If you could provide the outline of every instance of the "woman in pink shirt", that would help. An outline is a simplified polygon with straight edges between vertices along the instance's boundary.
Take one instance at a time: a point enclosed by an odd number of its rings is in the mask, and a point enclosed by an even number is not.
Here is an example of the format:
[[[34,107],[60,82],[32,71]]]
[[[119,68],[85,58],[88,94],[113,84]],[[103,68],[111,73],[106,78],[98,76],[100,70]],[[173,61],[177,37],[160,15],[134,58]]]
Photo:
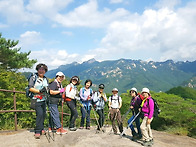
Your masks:
[[[143,139],[144,141],[142,145],[145,146],[151,146],[153,143],[153,139],[151,127],[150,125],[153,119],[154,107],[154,102],[152,98],[151,97],[150,92],[148,88],[143,88],[141,92],[143,97],[144,97],[144,98],[141,105],[143,114],[144,114],[144,117],[142,123],[140,127],[142,132]]]

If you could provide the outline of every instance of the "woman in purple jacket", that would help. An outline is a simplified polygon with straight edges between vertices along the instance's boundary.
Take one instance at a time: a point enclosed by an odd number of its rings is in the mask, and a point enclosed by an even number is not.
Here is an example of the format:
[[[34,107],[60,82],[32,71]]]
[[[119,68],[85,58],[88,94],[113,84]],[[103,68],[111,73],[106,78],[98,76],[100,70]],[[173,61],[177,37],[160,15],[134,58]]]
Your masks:
[[[143,97],[144,97],[144,100],[143,100],[141,105],[142,109],[143,114],[144,112],[144,117],[142,123],[140,127],[142,132],[143,139],[144,141],[142,145],[145,146],[151,146],[153,143],[153,139],[151,127],[150,125],[153,119],[154,107],[154,102],[152,98],[151,97],[150,92],[148,88],[143,88],[141,92]]]
[[[132,122],[132,121],[139,112],[140,107],[141,103],[141,100],[138,94],[137,93],[137,89],[133,87],[132,89],[131,87],[130,94],[132,98],[130,105],[130,109],[132,110],[132,114],[133,114],[131,118],[128,120],[128,124]],[[132,130],[132,136],[133,134],[132,140],[141,139],[142,137],[140,126],[140,114],[135,120],[136,125],[137,129],[137,132],[135,131],[133,123],[130,126],[131,132]]]

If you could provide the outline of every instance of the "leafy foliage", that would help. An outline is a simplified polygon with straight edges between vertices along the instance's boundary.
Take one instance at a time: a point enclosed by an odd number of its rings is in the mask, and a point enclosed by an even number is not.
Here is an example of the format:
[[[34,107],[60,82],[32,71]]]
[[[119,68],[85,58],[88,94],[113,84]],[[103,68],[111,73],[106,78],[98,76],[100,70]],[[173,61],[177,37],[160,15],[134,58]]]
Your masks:
[[[191,99],[196,100],[196,96],[195,98],[196,94],[196,90],[192,88],[179,86],[177,87],[175,87],[166,92],[166,93],[171,94],[179,95],[180,96],[185,99]]]
[[[26,67],[26,68],[30,68],[38,61],[34,60],[29,60],[28,56],[29,56],[31,52],[25,53],[20,52],[20,49],[22,48],[17,48],[18,41],[10,40],[11,39],[6,40],[5,38],[2,38],[1,32],[0,34],[0,69],[11,70],[15,70],[20,69]]]

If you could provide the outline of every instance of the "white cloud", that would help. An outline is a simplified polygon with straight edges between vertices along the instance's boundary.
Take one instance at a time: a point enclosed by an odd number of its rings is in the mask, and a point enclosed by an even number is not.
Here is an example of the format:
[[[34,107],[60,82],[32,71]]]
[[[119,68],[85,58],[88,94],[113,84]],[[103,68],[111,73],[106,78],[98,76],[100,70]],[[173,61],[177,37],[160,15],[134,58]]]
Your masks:
[[[23,22],[29,22],[34,23],[36,24],[41,22],[41,16],[30,12],[26,10],[25,6],[24,8],[24,4],[23,0],[1,0],[0,3],[0,13],[4,15],[8,22],[8,23],[13,24],[15,24]]]
[[[0,28],[8,28],[9,26],[9,25],[1,23],[0,24]]]
[[[30,0],[29,4],[27,5],[27,9],[30,11],[36,13],[34,14],[38,14],[46,17],[52,19],[52,17],[53,17],[61,10],[65,9],[69,3],[70,4],[74,0]]]
[[[73,36],[73,33],[68,31],[63,31],[62,34],[64,34],[68,36]]]
[[[156,2],[155,7],[160,8],[166,8],[173,9],[176,5],[181,3],[181,0],[158,0],[158,2]]]
[[[110,0],[110,3],[122,3],[124,1],[122,0]]]
[[[195,60],[196,48],[196,33],[195,35],[196,30],[195,25],[196,27],[196,2],[193,2],[182,8],[179,8],[175,10],[166,7],[156,10],[151,9],[147,9],[140,15],[138,14],[130,15],[129,19],[122,21],[114,21],[108,26],[106,35],[102,39],[99,48],[89,51],[89,55],[90,54],[94,53],[95,58],[104,58],[106,59],[111,58],[115,58],[113,59],[124,57],[130,58],[135,57],[135,59],[144,59],[165,60],[169,59],[178,60]]]
[[[91,28],[98,27],[103,27],[107,26],[110,22],[116,19],[122,19],[128,15],[129,13],[128,11],[122,8],[117,9],[113,12],[111,12],[111,10],[105,8],[102,12],[99,12],[98,9],[98,4],[96,0],[89,0],[89,2],[80,6],[76,8],[72,11],[67,14],[60,14],[60,13],[56,15],[53,20],[66,27],[93,27]]]
[[[60,66],[60,65],[64,65],[70,63],[70,61],[74,61],[79,62],[80,60],[79,55],[77,54],[69,54],[65,51],[67,50],[59,50],[54,48],[52,49],[45,49],[37,51],[32,51],[30,55],[31,60],[32,59],[36,59],[39,61],[36,63],[43,63],[47,65],[50,69],[48,70],[54,69]]]
[[[28,31],[20,35],[20,40],[19,38],[20,43],[19,41],[19,46],[23,47],[22,48],[22,49],[29,50],[42,42],[43,40],[41,36],[40,32],[32,31]]]

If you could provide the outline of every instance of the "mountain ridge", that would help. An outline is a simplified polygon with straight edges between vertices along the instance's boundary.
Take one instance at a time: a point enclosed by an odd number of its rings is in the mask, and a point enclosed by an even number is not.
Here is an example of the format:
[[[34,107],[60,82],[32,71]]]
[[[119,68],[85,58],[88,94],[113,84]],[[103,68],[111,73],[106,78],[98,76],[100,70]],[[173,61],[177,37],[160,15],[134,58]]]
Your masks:
[[[104,83],[106,86],[106,92],[111,92],[111,88],[117,87],[120,92],[125,92],[132,87],[136,87],[139,90],[144,87],[148,87],[150,90],[157,91],[166,91],[173,87],[178,86],[194,77],[196,74],[196,61],[191,62],[187,61],[183,62],[183,61],[174,62],[173,60],[168,60],[163,62],[147,61],[127,59],[122,58],[117,60],[108,60],[99,62],[94,59],[91,59],[82,63],[72,62],[74,63],[59,66],[57,69],[49,70],[46,74],[47,77],[51,78],[55,77],[56,72],[61,71],[67,76],[70,77],[75,75],[79,76],[83,83],[87,79],[91,79],[94,85],[93,89],[97,89],[97,87],[100,83]]]

